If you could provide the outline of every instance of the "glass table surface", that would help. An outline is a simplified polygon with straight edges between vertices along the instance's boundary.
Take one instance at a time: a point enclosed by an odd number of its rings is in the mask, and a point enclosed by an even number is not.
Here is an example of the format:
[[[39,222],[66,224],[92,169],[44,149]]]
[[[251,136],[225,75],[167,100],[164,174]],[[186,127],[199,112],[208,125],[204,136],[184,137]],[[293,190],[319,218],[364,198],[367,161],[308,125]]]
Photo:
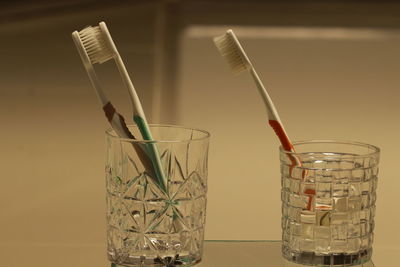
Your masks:
[[[209,240],[205,242],[203,259],[201,263],[194,266],[197,267],[229,267],[233,266],[244,267],[296,267],[309,266],[307,265],[294,264],[284,259],[281,255],[281,241],[225,241]],[[354,265],[358,267],[375,267],[371,260],[369,262],[359,265]],[[110,264],[111,267],[123,267],[120,265]],[[339,267],[343,267],[345,265],[335,265]]]
[[[9,267],[80,267],[110,267],[111,263],[106,259],[106,249],[105,244],[79,244],[45,243],[27,244],[15,243],[13,244],[0,244],[0,256],[2,260],[0,266]],[[281,241],[206,241],[204,247],[203,261],[194,267],[297,267],[301,267],[306,265],[294,264],[284,260],[281,255]],[[375,267],[371,261],[362,265],[357,265],[357,267]],[[337,267],[343,267],[342,265]]]

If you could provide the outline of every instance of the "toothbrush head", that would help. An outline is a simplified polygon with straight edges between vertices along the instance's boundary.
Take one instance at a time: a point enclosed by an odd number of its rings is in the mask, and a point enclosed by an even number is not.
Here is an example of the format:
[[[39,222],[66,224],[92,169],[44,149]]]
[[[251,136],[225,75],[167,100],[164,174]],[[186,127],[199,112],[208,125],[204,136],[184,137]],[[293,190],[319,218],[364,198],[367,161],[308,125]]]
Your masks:
[[[216,46],[220,52],[222,56],[226,59],[232,70],[233,74],[238,74],[245,70],[249,70],[252,66],[250,61],[241,45],[235,35],[233,31],[230,29],[223,35],[215,37],[213,40]]]
[[[103,32],[99,26],[94,26],[96,27],[89,26],[78,32],[74,32],[73,35],[78,36],[81,43],[89,59],[91,64],[103,63],[113,58],[113,51],[110,45]]]

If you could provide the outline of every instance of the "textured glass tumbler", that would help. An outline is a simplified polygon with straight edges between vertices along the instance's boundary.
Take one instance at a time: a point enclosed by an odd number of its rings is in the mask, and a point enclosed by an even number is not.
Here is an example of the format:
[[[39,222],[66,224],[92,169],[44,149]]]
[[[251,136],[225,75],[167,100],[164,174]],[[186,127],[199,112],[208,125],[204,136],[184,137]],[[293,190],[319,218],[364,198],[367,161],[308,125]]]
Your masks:
[[[106,174],[107,204],[107,245],[108,257],[111,262],[125,266],[160,266],[191,265],[201,261],[203,245],[206,209],[207,177],[207,164],[209,135],[206,131],[175,126],[159,125],[150,125],[154,141],[139,141],[132,139],[123,139],[116,137],[114,131],[109,129],[106,133],[107,145]],[[154,166],[148,160],[147,155],[155,155],[150,153],[151,146],[157,150],[163,171],[163,186],[155,175]],[[135,137],[141,136],[136,126],[128,127]],[[146,153],[137,153],[138,149]]]
[[[335,141],[314,141],[294,142],[295,153],[287,152],[280,148],[280,156],[282,189],[281,193],[282,203],[282,218],[283,242],[282,251],[284,258],[295,263],[319,266],[350,266],[363,263],[371,259],[373,236],[378,168],[380,149],[374,146],[362,143]]]

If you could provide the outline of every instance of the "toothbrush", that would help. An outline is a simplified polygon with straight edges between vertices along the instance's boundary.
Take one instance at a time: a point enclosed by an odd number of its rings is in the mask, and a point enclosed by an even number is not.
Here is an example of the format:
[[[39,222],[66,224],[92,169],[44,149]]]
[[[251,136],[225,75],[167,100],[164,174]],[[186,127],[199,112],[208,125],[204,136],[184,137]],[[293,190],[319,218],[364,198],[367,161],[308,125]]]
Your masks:
[[[122,115],[117,112],[105,94],[94,70],[93,64],[105,62],[103,61],[108,59],[97,52],[99,50],[106,49],[104,42],[98,41],[95,36],[99,34],[99,29],[88,27],[78,32],[77,30],[72,33],[72,37],[83,63],[93,87],[94,87],[107,119],[119,137],[131,139],[135,139],[134,135],[129,130]],[[146,170],[153,174],[153,169],[152,164],[148,157],[143,150],[143,149],[134,144],[134,148]]]
[[[214,42],[221,54],[227,61],[235,75],[247,70],[249,71],[253,78],[266,107],[269,121],[269,125],[273,128],[281,143],[283,148],[287,151],[294,152],[294,148],[285,130],[275,107],[268,93],[255,70],[250,60],[238,40],[233,31],[230,28],[225,34],[214,38]],[[297,160],[293,159],[294,163],[298,165],[301,163]]]
[[[244,71],[248,70],[253,78],[266,107],[268,116],[269,124],[273,129],[278,137],[282,146],[286,151],[295,152],[293,145],[288,136],[284,128],[277,111],[268,93],[258,75],[254,67],[233,31],[230,28],[224,35],[218,36],[213,39],[216,46],[221,54],[227,61],[231,68],[234,74],[238,74]],[[300,160],[296,157],[292,155],[289,155],[292,164],[290,171],[290,173],[295,166],[302,166]],[[307,208],[309,210],[311,209],[312,195],[315,195],[315,190],[307,189],[305,192],[309,197]],[[303,179],[307,174],[303,169],[302,174]]]
[[[144,140],[153,140],[143,109],[138,96],[130,79],[127,71],[105,23],[100,21],[99,26],[86,28],[83,34],[82,40],[92,64],[103,63],[113,58],[121,75],[124,84],[128,89],[132,101],[133,111],[133,119],[140,131]],[[157,148],[155,144],[150,142],[144,146],[152,162],[154,168],[156,180],[161,189],[165,192],[167,191],[165,184],[165,177],[161,162],[160,156]]]

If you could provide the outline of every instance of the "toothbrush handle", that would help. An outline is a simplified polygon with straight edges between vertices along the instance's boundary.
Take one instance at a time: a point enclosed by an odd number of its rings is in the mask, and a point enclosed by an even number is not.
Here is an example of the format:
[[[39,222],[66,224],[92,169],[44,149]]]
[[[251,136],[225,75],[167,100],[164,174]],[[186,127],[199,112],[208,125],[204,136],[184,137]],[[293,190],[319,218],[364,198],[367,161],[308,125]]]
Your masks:
[[[128,128],[122,115],[118,113],[109,101],[103,108],[103,109],[108,120],[112,127],[116,132],[119,137],[131,139],[135,139],[134,135],[130,132]],[[149,158],[144,151],[144,147],[133,143],[132,145],[136,152],[145,169],[152,175],[154,174],[152,164]]]
[[[148,140],[152,140],[150,130],[147,123],[145,115],[138,96],[135,90],[131,80],[122,59],[119,54],[117,49],[105,23],[100,21],[99,26],[108,42],[113,52],[113,56],[117,67],[120,73],[124,84],[128,89],[132,101],[133,107],[134,121],[135,121],[142,135],[143,139]],[[166,180],[164,175],[162,166],[157,147],[154,143],[147,143],[149,144],[144,144],[143,148],[150,158],[151,163],[153,164],[154,168],[155,175],[152,176],[158,184],[162,190],[167,193],[167,191],[164,180]]]
[[[258,90],[264,102],[265,106],[266,107],[269,120],[274,120],[280,122],[280,119],[277,111],[270,97],[261,80],[253,67],[251,67],[250,72],[256,84]]]
[[[153,140],[151,134],[140,100],[133,85],[122,59],[118,54],[115,60],[123,81],[125,85],[128,89],[132,102],[133,106],[133,112],[134,114],[133,119],[138,126],[144,140]],[[154,174],[153,176],[160,187],[165,192],[167,192],[165,177],[162,167],[161,161],[156,144],[152,143],[143,145],[146,147],[144,147],[149,156],[153,166]]]
[[[289,151],[294,152],[294,148],[287,135],[284,130],[282,126],[282,124],[275,120],[269,120],[269,124],[273,129],[278,137],[281,143],[283,148],[287,151]]]
[[[130,132],[126,125],[125,121],[122,115],[117,112],[116,111],[114,107],[111,103],[112,102],[108,102],[105,106],[104,104],[103,110],[109,122],[119,137],[131,139],[135,139],[134,135]]]
[[[253,67],[251,67],[250,72],[255,82],[259,92],[261,95],[267,110],[269,121],[270,126],[272,127],[279,139],[283,148],[287,151],[294,152],[294,148],[289,138],[284,129],[272,100],[269,95],[258,75]],[[291,171],[294,166],[301,166],[301,163],[299,159],[293,155],[288,155],[292,163]]]
[[[167,193],[167,189],[165,183],[165,178],[164,172],[162,168],[161,160],[157,146],[153,143],[149,143],[145,145],[147,149],[147,153],[148,153],[153,165],[155,174],[155,178],[162,189]],[[143,118],[137,115],[136,114],[133,118],[134,122],[137,124],[140,131],[144,140],[153,140],[150,130],[147,123],[146,122]]]
[[[273,129],[278,137],[284,150],[291,152],[295,152],[294,148],[287,135],[283,128],[281,123],[275,120],[269,120],[270,125]],[[296,156],[289,154],[288,155],[289,159],[291,160],[292,164],[290,171],[292,171],[293,167],[298,166],[302,166],[301,162],[300,161]]]
[[[253,67],[252,67],[250,71],[251,74],[261,95],[267,110],[269,121],[270,126],[272,127],[279,139],[283,148],[287,151],[294,152],[294,148],[289,138],[284,129],[272,100],[269,95],[258,75]],[[297,166],[301,166],[300,160],[296,157],[290,154],[289,157],[292,162],[292,168],[297,165]]]
[[[287,151],[294,152],[295,152],[293,145],[290,141],[281,123],[275,120],[269,120],[269,125],[273,128],[281,143],[283,148]],[[290,174],[292,174],[293,168],[296,166],[302,167],[302,164],[299,158],[294,155],[288,154],[289,159],[290,159],[292,164],[290,168]],[[308,200],[307,209],[311,211],[311,209],[313,198],[315,194],[315,190],[305,190],[307,191],[303,192],[309,196]],[[307,175],[307,170],[303,168],[301,176],[303,180]]]
[[[128,90],[132,102],[133,112],[134,115],[137,115],[143,118],[145,124],[147,124],[146,117],[144,112],[139,98],[131,80],[128,73],[124,63],[122,59],[119,55],[115,57],[115,61],[118,69],[120,73],[124,84]]]

